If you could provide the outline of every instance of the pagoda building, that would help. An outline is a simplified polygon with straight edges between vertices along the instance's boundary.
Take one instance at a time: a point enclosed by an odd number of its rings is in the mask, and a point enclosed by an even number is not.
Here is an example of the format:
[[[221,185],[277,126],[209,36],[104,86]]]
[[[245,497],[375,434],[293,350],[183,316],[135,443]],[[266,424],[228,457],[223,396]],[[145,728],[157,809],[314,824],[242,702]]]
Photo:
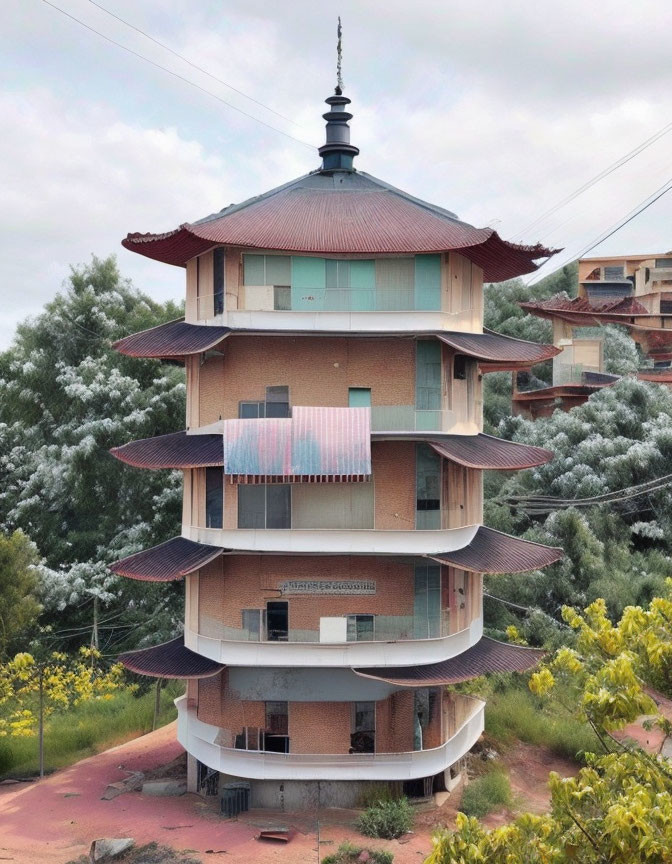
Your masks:
[[[483,732],[484,701],[450,692],[446,686],[494,671],[526,671],[540,659],[537,650],[498,642],[483,635],[482,574],[531,571],[559,560],[562,551],[509,536],[482,525],[484,469],[513,471],[539,465],[553,457],[548,451],[482,434],[482,374],[494,371],[526,369],[556,354],[558,349],[483,331],[482,280],[499,281],[532,271],[552,250],[506,243],[490,228],[476,229],[442,208],[419,200],[353,167],[358,150],[350,142],[348,99],[338,90],[329,99],[321,167],[276,189],[164,234],[130,234],[122,243],[130,251],[186,269],[186,317],[122,339],[114,347],[123,354],[185,364],[187,385],[186,430],[114,448],[116,458],[142,469],[180,469],[185,473],[181,536],[113,564],[113,571],[130,579],[185,582],[185,633],[170,642],[121,655],[127,668],[143,675],[186,679],[186,694],[178,700],[178,737],[188,754],[190,788],[196,791],[244,783],[254,806],[352,805],[371,783],[402,783],[408,795],[452,787],[463,758]]]
[[[528,313],[551,320],[553,327],[553,343],[561,352],[553,358],[552,384],[546,387],[519,389],[518,376],[514,375],[513,412],[534,419],[540,416],[548,416],[557,408],[568,410],[587,401],[591,394],[616,382],[620,377],[606,373],[604,366],[603,337],[598,330],[604,324],[615,324],[624,326],[652,366],[638,370],[637,377],[641,380],[672,385],[672,253],[653,255],[619,256],[580,259],[579,264],[577,297],[570,299],[562,293],[543,301],[524,302],[519,304]]]

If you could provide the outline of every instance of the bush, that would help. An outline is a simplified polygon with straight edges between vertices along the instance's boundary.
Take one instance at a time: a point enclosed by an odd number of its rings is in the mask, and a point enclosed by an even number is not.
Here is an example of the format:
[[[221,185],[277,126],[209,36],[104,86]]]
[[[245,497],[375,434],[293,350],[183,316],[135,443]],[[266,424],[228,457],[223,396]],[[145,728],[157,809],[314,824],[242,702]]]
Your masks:
[[[364,785],[358,799],[358,806],[363,809],[371,807],[382,802],[395,801],[403,797],[403,782],[389,781],[391,782],[372,782]]]
[[[396,839],[411,830],[413,823],[413,812],[411,806],[406,798],[401,798],[397,800],[379,801],[364,812],[357,821],[357,829],[366,836],[388,839]]]
[[[369,856],[368,860],[376,864],[392,864],[394,858],[393,853],[383,850],[372,850],[368,848],[358,847],[346,841],[340,845],[338,849],[334,854],[326,856],[322,860],[322,864],[350,864],[357,861],[362,852],[366,852]]]
[[[485,713],[485,727],[487,735],[502,746],[519,740],[545,748],[559,756],[581,762],[583,752],[601,752],[601,744],[588,725],[572,716],[554,699],[547,700],[545,705],[525,687],[514,686],[501,692],[493,693]]]
[[[493,767],[489,772],[475,779],[466,786],[463,793],[460,809],[468,816],[482,817],[499,808],[510,806],[512,802],[512,797],[508,775],[500,767]]]

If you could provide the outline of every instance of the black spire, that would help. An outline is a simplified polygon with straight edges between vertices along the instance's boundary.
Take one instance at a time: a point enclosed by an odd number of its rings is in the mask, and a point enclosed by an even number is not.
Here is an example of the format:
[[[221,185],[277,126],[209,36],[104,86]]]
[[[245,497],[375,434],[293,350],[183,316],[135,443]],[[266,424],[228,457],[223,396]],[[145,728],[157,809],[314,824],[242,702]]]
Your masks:
[[[328,97],[325,101],[330,106],[330,110],[322,116],[326,121],[326,142],[318,151],[323,160],[322,170],[353,170],[353,157],[359,153],[359,149],[350,143],[350,129],[347,122],[352,118],[352,114],[345,110],[345,106],[349,105],[352,100],[342,95],[343,86],[342,73],[341,21],[339,15],[337,34],[337,84],[333,96]]]

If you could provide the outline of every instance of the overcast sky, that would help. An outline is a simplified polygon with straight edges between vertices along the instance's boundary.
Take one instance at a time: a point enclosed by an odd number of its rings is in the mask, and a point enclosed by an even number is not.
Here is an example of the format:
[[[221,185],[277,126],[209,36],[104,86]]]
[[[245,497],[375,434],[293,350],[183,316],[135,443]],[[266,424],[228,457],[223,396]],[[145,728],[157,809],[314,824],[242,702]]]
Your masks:
[[[3,7],[0,107],[1,266],[3,313],[0,317],[0,349],[9,343],[17,322],[38,312],[67,278],[70,264],[115,252],[123,274],[156,299],[180,298],[184,290],[183,271],[125,251],[119,241],[130,231],[165,231],[306,173],[320,165],[316,151],[289,136],[319,147],[323,139],[323,101],[335,84],[335,11],[344,19],[344,90],[353,100],[352,140],[361,150],[356,166],[411,193],[448,208],[476,226],[492,225],[505,238],[567,247],[557,260],[570,259],[672,177],[672,132],[551,217],[520,234],[538,216],[672,120],[672,4],[667,0],[552,0],[341,0],[337,7],[308,0],[101,0],[99,4],[273,111],[220,84],[102,11],[90,0],[52,0],[55,5],[136,52],[211,91],[221,99],[287,134],[277,132],[101,38],[40,0],[5,0]],[[645,253],[672,250],[672,191],[593,253]]]

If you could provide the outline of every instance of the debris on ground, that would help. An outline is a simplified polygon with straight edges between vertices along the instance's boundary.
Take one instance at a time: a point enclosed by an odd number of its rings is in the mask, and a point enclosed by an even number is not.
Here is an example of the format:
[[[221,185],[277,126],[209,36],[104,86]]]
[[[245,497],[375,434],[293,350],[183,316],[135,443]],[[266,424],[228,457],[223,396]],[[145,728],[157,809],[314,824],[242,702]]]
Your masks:
[[[127,776],[124,780],[115,782],[108,784],[100,800],[111,800],[121,794],[139,789],[143,784],[145,777],[144,773],[139,771],[127,772],[129,776]]]
[[[89,859],[92,864],[98,864],[98,862],[107,862],[120,856],[129,850],[134,846],[134,840],[131,838],[100,838],[92,842],[89,853]]]
[[[196,850],[184,850],[180,851],[153,842],[142,846],[129,849],[112,859],[108,859],[114,864],[202,864],[201,858],[190,857]],[[90,864],[92,859],[87,854],[67,864]]]
[[[187,790],[187,783],[186,779],[166,779],[162,780],[157,780],[147,781],[142,784],[142,794],[152,796],[161,797],[180,796],[186,794]]]

